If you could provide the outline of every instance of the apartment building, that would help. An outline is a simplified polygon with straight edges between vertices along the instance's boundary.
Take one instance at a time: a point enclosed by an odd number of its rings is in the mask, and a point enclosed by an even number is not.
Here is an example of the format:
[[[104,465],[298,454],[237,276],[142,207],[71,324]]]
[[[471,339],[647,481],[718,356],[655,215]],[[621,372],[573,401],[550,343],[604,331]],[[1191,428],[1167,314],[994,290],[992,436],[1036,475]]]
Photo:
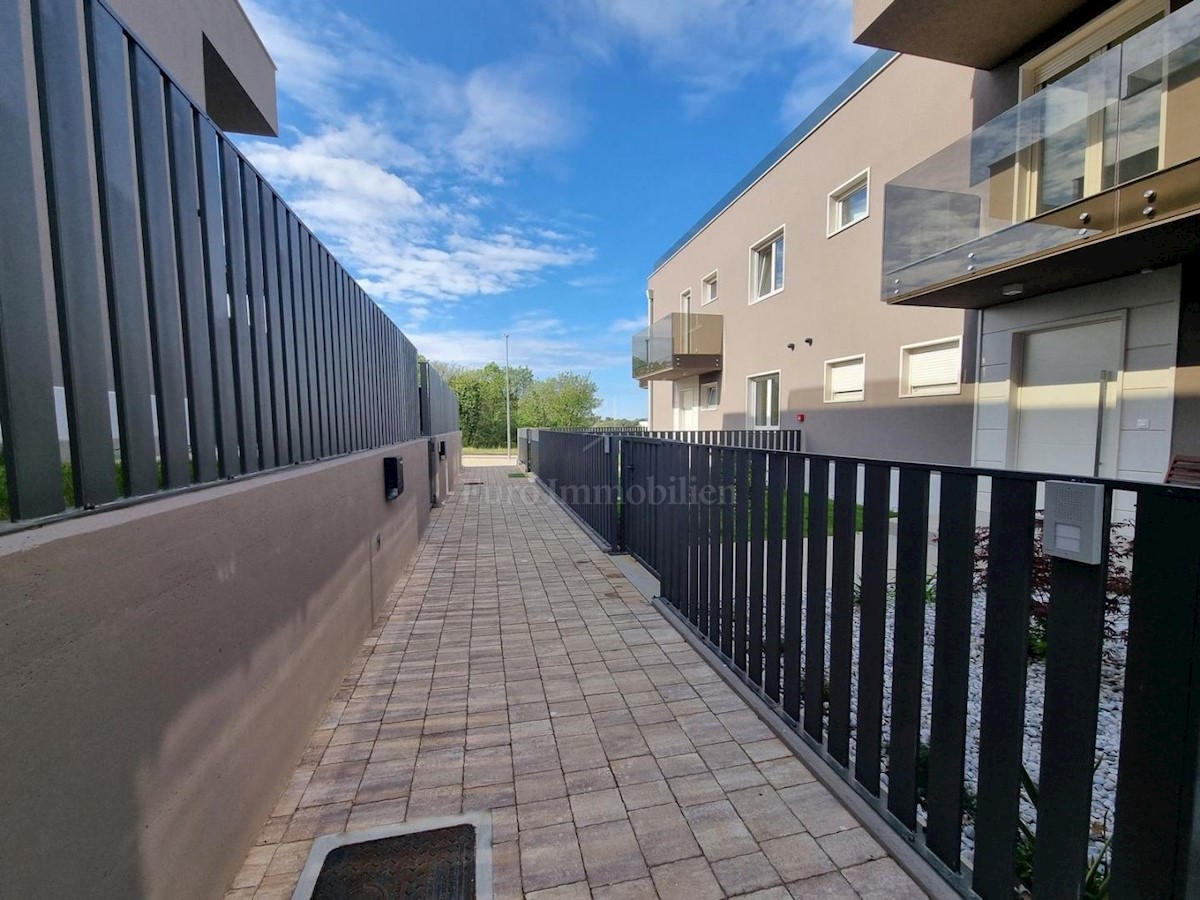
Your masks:
[[[175,78],[196,104],[225,132],[275,136],[278,132],[276,66],[239,0],[192,0],[165,3],[161,0],[108,0],[111,8]]]
[[[1156,0],[1006,4],[860,0],[855,7],[855,40],[881,49],[659,262],[649,281],[652,326],[634,342],[634,374],[649,386],[652,424],[658,427],[801,427],[811,450],[1158,481],[1174,455],[1200,454],[1200,310],[1196,256],[1200,241],[1200,6]]]

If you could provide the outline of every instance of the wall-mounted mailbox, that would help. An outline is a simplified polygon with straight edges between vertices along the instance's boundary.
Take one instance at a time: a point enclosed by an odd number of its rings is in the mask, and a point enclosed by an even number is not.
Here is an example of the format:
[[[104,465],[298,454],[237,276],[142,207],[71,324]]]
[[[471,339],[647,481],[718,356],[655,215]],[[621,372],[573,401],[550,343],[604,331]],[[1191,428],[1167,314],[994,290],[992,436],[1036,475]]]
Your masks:
[[[439,459],[445,459],[447,451],[446,448],[446,441],[439,441],[438,454]]]
[[[385,500],[390,501],[397,499],[404,492],[404,483],[403,460],[399,457],[383,457],[385,488]]]
[[[1104,511],[1104,489],[1102,485],[1047,480],[1045,484],[1044,545],[1047,555],[1098,566],[1102,561],[1102,546]]]

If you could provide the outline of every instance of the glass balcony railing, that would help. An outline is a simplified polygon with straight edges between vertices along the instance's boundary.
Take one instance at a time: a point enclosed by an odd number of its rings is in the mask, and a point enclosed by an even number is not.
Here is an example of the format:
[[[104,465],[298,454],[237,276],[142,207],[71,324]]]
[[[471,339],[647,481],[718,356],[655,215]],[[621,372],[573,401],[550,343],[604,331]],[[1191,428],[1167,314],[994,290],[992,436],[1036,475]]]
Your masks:
[[[887,184],[885,191],[883,298],[887,301],[1106,234],[1135,227],[1200,204],[1200,176],[1171,182],[1171,197],[1156,198],[1153,191],[1121,191],[1122,186],[1200,158],[1200,3],[1194,1],[1048,85],[1019,104]]]
[[[723,341],[723,316],[707,314],[672,313],[635,334],[632,341],[632,372],[634,377],[642,380],[656,378],[679,378],[694,374],[702,374],[720,369]]]

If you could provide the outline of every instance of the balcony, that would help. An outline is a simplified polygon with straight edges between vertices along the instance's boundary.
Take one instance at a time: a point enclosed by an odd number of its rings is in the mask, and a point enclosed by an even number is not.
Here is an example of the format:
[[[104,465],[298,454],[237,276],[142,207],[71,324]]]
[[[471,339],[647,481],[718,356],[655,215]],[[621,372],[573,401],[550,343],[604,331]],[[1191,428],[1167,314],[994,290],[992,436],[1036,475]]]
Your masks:
[[[882,295],[887,302],[916,305],[979,308],[1174,263],[1200,246],[1200,4],[1190,4],[1047,87],[886,185]]]
[[[632,342],[632,375],[641,381],[660,380],[676,380],[696,375],[707,374],[721,369],[723,346],[723,317],[719,315],[672,313],[634,335]]]

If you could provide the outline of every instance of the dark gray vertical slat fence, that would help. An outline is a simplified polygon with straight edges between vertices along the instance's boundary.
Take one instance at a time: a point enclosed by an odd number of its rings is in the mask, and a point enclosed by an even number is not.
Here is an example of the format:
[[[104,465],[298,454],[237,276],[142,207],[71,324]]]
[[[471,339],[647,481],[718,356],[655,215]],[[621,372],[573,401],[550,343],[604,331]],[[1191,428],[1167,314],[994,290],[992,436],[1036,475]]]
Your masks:
[[[29,36],[23,26],[25,0],[0,4],[0,115],[0,132],[5,150],[0,171],[0,205],[7,228],[0,243],[0,403],[0,420],[12,515],[17,518],[37,518],[60,512],[64,506],[54,399],[51,345],[45,304],[36,301],[47,296],[50,288],[43,278],[42,260],[48,249],[43,244],[37,204],[37,172],[43,165],[35,156],[34,134],[39,118],[27,99],[33,94],[25,69],[25,42]]]
[[[221,139],[220,144],[222,203],[224,215],[227,287],[232,339],[238,446],[241,472],[252,472],[258,469],[258,449],[255,434],[255,410],[249,311],[248,307],[244,211],[242,200],[239,159],[232,145]]]
[[[184,360],[181,306],[165,115],[165,87],[160,69],[140,47],[133,47],[135,125],[144,248],[146,266],[159,445],[163,487],[181,488],[192,481],[186,396],[187,375]],[[10,480],[10,493],[21,491],[21,483]]]
[[[131,114],[132,110],[128,47],[121,27],[105,9],[92,5],[89,16],[93,96],[103,237],[121,462],[124,476],[123,492],[134,496],[154,492],[158,485],[154,431],[153,382],[149,348],[147,298]]]
[[[274,198],[265,182],[253,175],[257,199],[260,226],[259,233],[262,261],[264,327],[266,331],[266,358],[264,368],[269,399],[267,406],[270,411],[264,422],[264,428],[271,429],[271,442],[274,453],[271,465],[284,465],[289,461],[286,390],[283,362],[281,307],[279,301],[280,279]]]
[[[832,578],[830,596],[829,704],[828,729],[828,745],[830,754],[843,766],[849,765],[849,757],[854,589],[855,540],[855,503],[857,487],[857,465],[838,460],[834,466],[834,517],[832,543]]]
[[[1009,900],[1015,875],[1026,698],[1025,666],[1034,548],[1035,482],[997,478],[992,481],[982,693],[979,760],[979,784],[973,888],[985,900]]]
[[[808,474],[808,488],[809,506],[805,524],[807,540],[807,592],[805,613],[804,680],[804,730],[814,741],[821,741],[824,729],[822,706],[824,701],[825,663],[826,584],[827,580],[828,490],[829,459],[817,457],[810,459]]]
[[[1037,844],[1034,856],[1033,885],[1037,896],[1074,896],[1078,890],[1080,875],[1086,865],[1091,815],[1092,766],[1096,741],[1105,596],[1105,568],[1063,559],[1053,559],[1051,565],[1041,763],[1037,778],[1039,789]],[[1107,557],[1108,518],[1103,525]],[[1107,490],[1105,509],[1111,508],[1111,490]]]
[[[1113,896],[1195,897],[1200,890],[1200,831],[1197,827],[1200,750],[1200,614],[1200,553],[1179,557],[1180,536],[1200,534],[1200,499],[1184,502],[1157,495],[1140,498],[1138,502],[1120,748],[1120,762],[1115,806]]]
[[[243,204],[245,227],[245,242],[247,266],[247,282],[255,404],[254,434],[258,449],[257,468],[272,468],[277,465],[271,403],[270,367],[267,346],[266,302],[264,292],[264,281],[261,210],[259,204],[260,195],[257,176],[247,168],[242,171]]]
[[[75,504],[88,507],[221,478],[415,438],[420,434],[416,350],[131,34],[103,0],[15,0],[0,10],[3,37],[0,163],[0,319],[0,425],[11,514],[16,521],[50,516],[64,509],[60,441],[68,442]],[[438,394],[440,427],[457,431],[457,406],[448,390]],[[55,414],[56,373],[60,370],[68,424],[61,436]]]
[[[859,653],[855,777],[871,794],[878,795],[880,790],[880,761],[881,755],[888,561],[888,508],[891,471],[888,466],[869,464],[864,467],[864,481],[862,521],[862,557],[860,591]]]
[[[102,259],[97,184],[93,158],[87,53],[83,43],[82,8],[76,0],[39,0],[35,5],[34,31],[41,51],[34,54],[42,93],[43,152],[49,208],[49,223],[74,486],[77,503],[87,506],[109,502],[118,496],[107,389],[110,380],[104,344],[106,330],[106,290]]]
[[[924,677],[923,670],[928,538],[929,471],[900,469],[898,492],[897,561],[892,674],[892,706],[888,774],[888,811],[910,830],[916,829],[917,775],[921,714],[921,689]]]
[[[215,393],[215,426],[221,473],[228,477],[240,472],[235,373],[230,321],[233,303],[227,281],[226,240],[223,210],[223,187],[220,169],[220,152],[215,129],[207,122],[199,121],[196,126],[200,187],[200,218],[203,241],[207,290],[209,354],[212,368],[212,389]]]
[[[218,328],[226,321],[225,304],[213,298],[221,288],[210,284],[206,290],[205,253],[223,252],[210,243],[212,226],[219,230],[219,204],[215,211],[202,201],[198,179],[195,112],[178,87],[169,84],[167,91],[167,115],[170,126],[168,131],[173,189],[173,205],[180,284],[188,394],[188,411],[192,450],[193,480],[203,482],[218,478],[217,441],[219,428],[214,416],[214,366],[219,376],[219,361],[213,354],[213,348],[220,345]],[[202,209],[206,227],[203,237],[197,211]],[[233,474],[237,469],[229,469],[224,474]]]
[[[660,597],[825,760],[961,894],[986,898],[1012,896],[1016,886],[1027,659],[1026,639],[1034,568],[1035,499],[1044,476],[762,450],[756,434],[697,434],[693,443],[674,433],[620,436],[618,549],[634,551],[659,578]],[[1105,486],[1107,517],[1115,490],[1136,494],[1136,548],[1113,850],[1114,896],[1188,896],[1200,880],[1200,837],[1195,826],[1200,745],[1200,564],[1187,537],[1200,533],[1200,490],[1078,478]],[[1051,563],[1050,622],[1037,817],[1033,896],[1081,896],[1086,863],[1101,849],[1089,832],[1107,563],[1092,567],[1057,559]],[[573,500],[571,487],[597,484],[604,471],[586,461],[583,448],[602,436],[542,429],[532,468],[543,480],[554,473],[557,493],[589,524],[608,521],[592,500]],[[981,602],[985,620],[977,785],[966,777],[973,610]],[[925,646],[931,637],[933,672],[928,756],[920,754]],[[890,703],[885,694],[889,561],[896,560]],[[974,867],[962,862],[966,788],[976,789]],[[984,476],[990,481],[991,531],[977,531],[977,491]],[[848,636],[855,587],[860,601],[857,656]],[[681,483],[699,488],[655,500],[651,486]],[[930,532],[931,475],[940,495],[935,537]],[[849,719],[851,677],[857,673],[857,717]],[[711,484],[735,489],[715,500],[702,489]],[[933,633],[926,630],[927,595],[935,603]],[[831,467],[833,471],[833,530],[828,533]],[[932,575],[926,557],[932,545],[939,555]],[[807,580],[807,610],[802,611],[800,586]],[[827,599],[825,572],[834,570]],[[885,712],[892,722],[884,744]],[[862,508],[856,508],[861,470]]]

